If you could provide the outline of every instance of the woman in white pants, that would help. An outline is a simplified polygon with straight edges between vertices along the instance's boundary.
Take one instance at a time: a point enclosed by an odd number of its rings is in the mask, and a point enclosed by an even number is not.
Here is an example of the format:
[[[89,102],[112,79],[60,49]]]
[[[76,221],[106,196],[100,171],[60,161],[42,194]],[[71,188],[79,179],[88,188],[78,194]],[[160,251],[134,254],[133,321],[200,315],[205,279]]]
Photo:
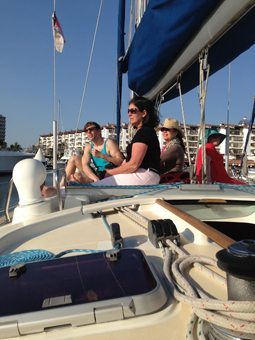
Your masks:
[[[137,131],[131,142],[127,148],[127,158],[120,166],[113,169],[106,170],[108,177],[94,183],[94,185],[143,185],[158,184],[160,180],[159,172],[160,170],[160,148],[155,129],[160,122],[153,103],[145,98],[141,97],[135,97],[129,103],[128,114],[130,122]]]

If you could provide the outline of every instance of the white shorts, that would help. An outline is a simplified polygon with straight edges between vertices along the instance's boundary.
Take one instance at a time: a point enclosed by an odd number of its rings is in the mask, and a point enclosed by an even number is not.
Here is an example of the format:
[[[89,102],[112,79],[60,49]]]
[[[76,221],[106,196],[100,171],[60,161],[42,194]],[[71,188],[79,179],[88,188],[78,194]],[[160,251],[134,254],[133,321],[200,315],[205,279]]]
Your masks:
[[[119,174],[107,177],[101,180],[94,183],[92,184],[95,185],[107,185],[111,186],[120,185],[148,185],[159,184],[160,178],[159,174],[149,169],[147,169],[139,168],[135,173],[125,174]]]

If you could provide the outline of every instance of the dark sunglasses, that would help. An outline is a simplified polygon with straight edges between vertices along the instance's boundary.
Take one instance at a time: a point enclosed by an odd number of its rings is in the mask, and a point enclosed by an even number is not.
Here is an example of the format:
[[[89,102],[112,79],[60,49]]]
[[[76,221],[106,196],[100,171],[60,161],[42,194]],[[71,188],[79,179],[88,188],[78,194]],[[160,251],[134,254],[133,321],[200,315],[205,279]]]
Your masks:
[[[92,128],[87,128],[83,130],[86,132],[90,132],[96,130],[96,127],[90,127]]]
[[[128,113],[134,114],[135,112],[135,115],[138,111],[139,113],[139,109],[135,108],[136,109],[131,108],[133,109],[128,109]]]
[[[159,129],[162,131],[160,132],[164,132],[169,131],[172,129],[164,128]]]

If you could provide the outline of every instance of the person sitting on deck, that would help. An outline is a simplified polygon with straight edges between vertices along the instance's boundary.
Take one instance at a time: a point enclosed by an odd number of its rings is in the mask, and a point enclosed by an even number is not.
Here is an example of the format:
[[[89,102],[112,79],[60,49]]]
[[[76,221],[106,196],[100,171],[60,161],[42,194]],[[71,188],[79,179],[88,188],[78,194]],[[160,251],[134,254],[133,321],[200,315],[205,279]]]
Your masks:
[[[225,183],[241,185],[245,185],[246,183],[230,177],[225,169],[223,156],[215,148],[220,145],[227,136],[223,134],[214,129],[206,129],[206,141],[207,139],[206,148],[206,175],[208,183],[215,183],[213,182]],[[202,145],[198,151],[196,173],[197,183],[202,183]]]
[[[85,144],[84,152],[82,156],[73,155],[68,161],[65,171],[66,173],[66,178],[67,182],[72,181],[83,183],[89,183],[96,182],[104,177],[106,173],[106,168],[113,168],[120,165],[123,161],[123,156],[119,149],[117,144],[114,140],[110,139],[104,139],[101,134],[101,128],[99,124],[95,122],[92,121],[85,123],[84,130],[90,142]],[[91,160],[95,168],[94,170],[91,166]],[[76,171],[78,168],[79,172]]]
[[[162,127],[161,126],[161,130],[165,142],[161,150],[160,159],[160,165],[161,169],[160,170],[161,174],[171,171],[172,172],[183,172],[184,160],[185,146],[183,140],[183,134],[178,122],[176,119],[166,118]]]
[[[127,158],[121,165],[113,169],[106,169],[106,173],[110,176],[93,184],[96,185],[145,185],[158,184],[160,179],[159,173],[160,165],[160,148],[159,143],[155,129],[159,123],[159,119],[153,103],[148,99],[141,97],[135,97],[129,101],[128,115],[131,125],[136,129],[136,133],[127,148]]]

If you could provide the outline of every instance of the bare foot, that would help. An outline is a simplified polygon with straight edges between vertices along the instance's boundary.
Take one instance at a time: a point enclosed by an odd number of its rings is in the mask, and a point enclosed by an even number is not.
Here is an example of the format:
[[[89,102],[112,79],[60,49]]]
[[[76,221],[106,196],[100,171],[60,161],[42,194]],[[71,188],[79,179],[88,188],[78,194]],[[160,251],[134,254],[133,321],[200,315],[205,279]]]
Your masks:
[[[56,195],[57,193],[57,192],[56,188],[52,187],[50,187],[44,186],[41,191],[42,196],[45,197],[51,197]]]

